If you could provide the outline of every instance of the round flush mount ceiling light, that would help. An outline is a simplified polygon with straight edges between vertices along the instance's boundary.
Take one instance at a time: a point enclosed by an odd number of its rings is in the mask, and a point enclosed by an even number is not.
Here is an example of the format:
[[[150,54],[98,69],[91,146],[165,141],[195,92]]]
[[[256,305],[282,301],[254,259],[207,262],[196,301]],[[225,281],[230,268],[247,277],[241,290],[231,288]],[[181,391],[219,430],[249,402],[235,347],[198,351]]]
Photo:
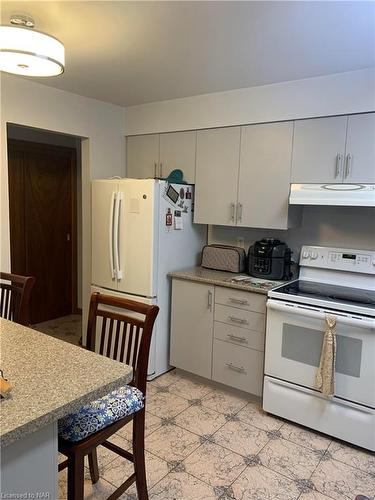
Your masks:
[[[21,16],[13,16],[10,21],[12,25],[0,26],[0,71],[24,76],[43,77],[56,76],[64,73],[65,63],[65,52],[64,45],[57,39],[47,34],[32,29],[34,25],[34,20]]]

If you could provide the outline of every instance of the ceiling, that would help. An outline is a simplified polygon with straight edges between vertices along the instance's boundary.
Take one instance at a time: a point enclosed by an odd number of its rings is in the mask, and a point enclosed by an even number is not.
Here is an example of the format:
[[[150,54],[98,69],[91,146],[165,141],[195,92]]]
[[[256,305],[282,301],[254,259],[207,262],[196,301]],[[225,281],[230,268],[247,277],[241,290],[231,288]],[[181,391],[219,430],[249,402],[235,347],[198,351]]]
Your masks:
[[[149,102],[324,75],[375,66],[375,2],[349,1],[275,1],[254,2],[250,1],[178,1],[174,2],[82,1],[2,1],[2,24],[8,24],[10,15],[22,13],[31,15],[36,23],[36,29],[50,33],[64,42],[66,49],[66,72],[60,77],[38,79],[41,83],[82,95],[125,106]]]

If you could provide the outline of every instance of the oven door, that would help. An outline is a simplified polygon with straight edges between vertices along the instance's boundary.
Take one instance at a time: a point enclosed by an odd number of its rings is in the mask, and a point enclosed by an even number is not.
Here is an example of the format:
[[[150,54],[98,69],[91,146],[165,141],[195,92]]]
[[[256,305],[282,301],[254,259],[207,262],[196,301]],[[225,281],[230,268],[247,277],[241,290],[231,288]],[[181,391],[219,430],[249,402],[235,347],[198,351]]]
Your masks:
[[[324,333],[326,328],[325,317],[326,311],[337,316],[336,332],[337,340],[336,368],[335,377],[335,396],[375,408],[375,320],[367,317],[353,316],[340,312],[269,299],[267,303],[267,320],[265,362],[265,374],[283,380],[309,388],[314,389],[315,376],[319,365]]]

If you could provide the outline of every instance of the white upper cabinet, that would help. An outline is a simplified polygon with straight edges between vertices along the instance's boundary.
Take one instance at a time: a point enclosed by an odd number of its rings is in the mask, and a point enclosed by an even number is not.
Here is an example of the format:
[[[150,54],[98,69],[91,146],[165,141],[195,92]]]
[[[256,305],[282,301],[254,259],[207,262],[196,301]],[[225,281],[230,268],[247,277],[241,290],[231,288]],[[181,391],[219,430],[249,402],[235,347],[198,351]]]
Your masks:
[[[375,113],[366,113],[368,114],[349,115],[348,121],[346,151],[343,182],[346,183],[375,183]]]
[[[126,172],[128,178],[154,178],[158,177],[159,159],[159,134],[147,135],[131,136],[127,137],[127,145],[126,149],[127,165]]]
[[[195,183],[195,166],[196,144],[196,131],[189,131],[185,132],[180,132],[160,134],[160,154],[159,158],[160,164],[160,176],[164,178],[168,177],[172,170],[179,169],[183,171],[185,181],[191,184]]]
[[[194,222],[198,223],[222,225],[236,225],[237,190],[239,165],[240,135],[240,127],[230,127],[197,131],[196,177]]]
[[[342,182],[344,163],[347,120],[347,116],[341,116],[339,117],[334,117],[300,120],[295,122],[293,147],[292,174],[291,183],[338,183]]]
[[[175,169],[179,169],[183,171],[184,175],[184,180],[189,183],[194,183],[195,179],[196,132],[197,131],[189,131],[187,132],[179,132],[133,136],[127,137],[127,177],[134,178],[165,178]]]
[[[375,183],[375,113],[367,113],[354,115],[301,120],[295,122],[293,149],[292,172],[292,183]]]
[[[241,138],[240,170],[238,188],[238,205],[237,222],[238,226],[266,228],[285,229],[289,228],[289,212],[288,201],[290,186],[293,128],[293,122],[284,122],[254,125],[242,127]]]
[[[298,224],[298,214],[288,207],[292,150],[293,122],[285,122],[198,131],[197,138],[195,222],[209,224],[248,227],[286,229],[293,224]]]

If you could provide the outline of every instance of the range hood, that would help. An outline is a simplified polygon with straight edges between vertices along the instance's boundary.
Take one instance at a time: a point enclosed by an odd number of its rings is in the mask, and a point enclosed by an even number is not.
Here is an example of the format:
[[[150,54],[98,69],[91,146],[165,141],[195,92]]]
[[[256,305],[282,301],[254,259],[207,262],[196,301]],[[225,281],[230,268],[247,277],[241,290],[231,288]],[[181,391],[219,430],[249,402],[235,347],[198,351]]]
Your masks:
[[[375,207],[375,184],[291,184],[291,188],[289,202],[290,205],[316,205],[339,206],[360,206]]]

